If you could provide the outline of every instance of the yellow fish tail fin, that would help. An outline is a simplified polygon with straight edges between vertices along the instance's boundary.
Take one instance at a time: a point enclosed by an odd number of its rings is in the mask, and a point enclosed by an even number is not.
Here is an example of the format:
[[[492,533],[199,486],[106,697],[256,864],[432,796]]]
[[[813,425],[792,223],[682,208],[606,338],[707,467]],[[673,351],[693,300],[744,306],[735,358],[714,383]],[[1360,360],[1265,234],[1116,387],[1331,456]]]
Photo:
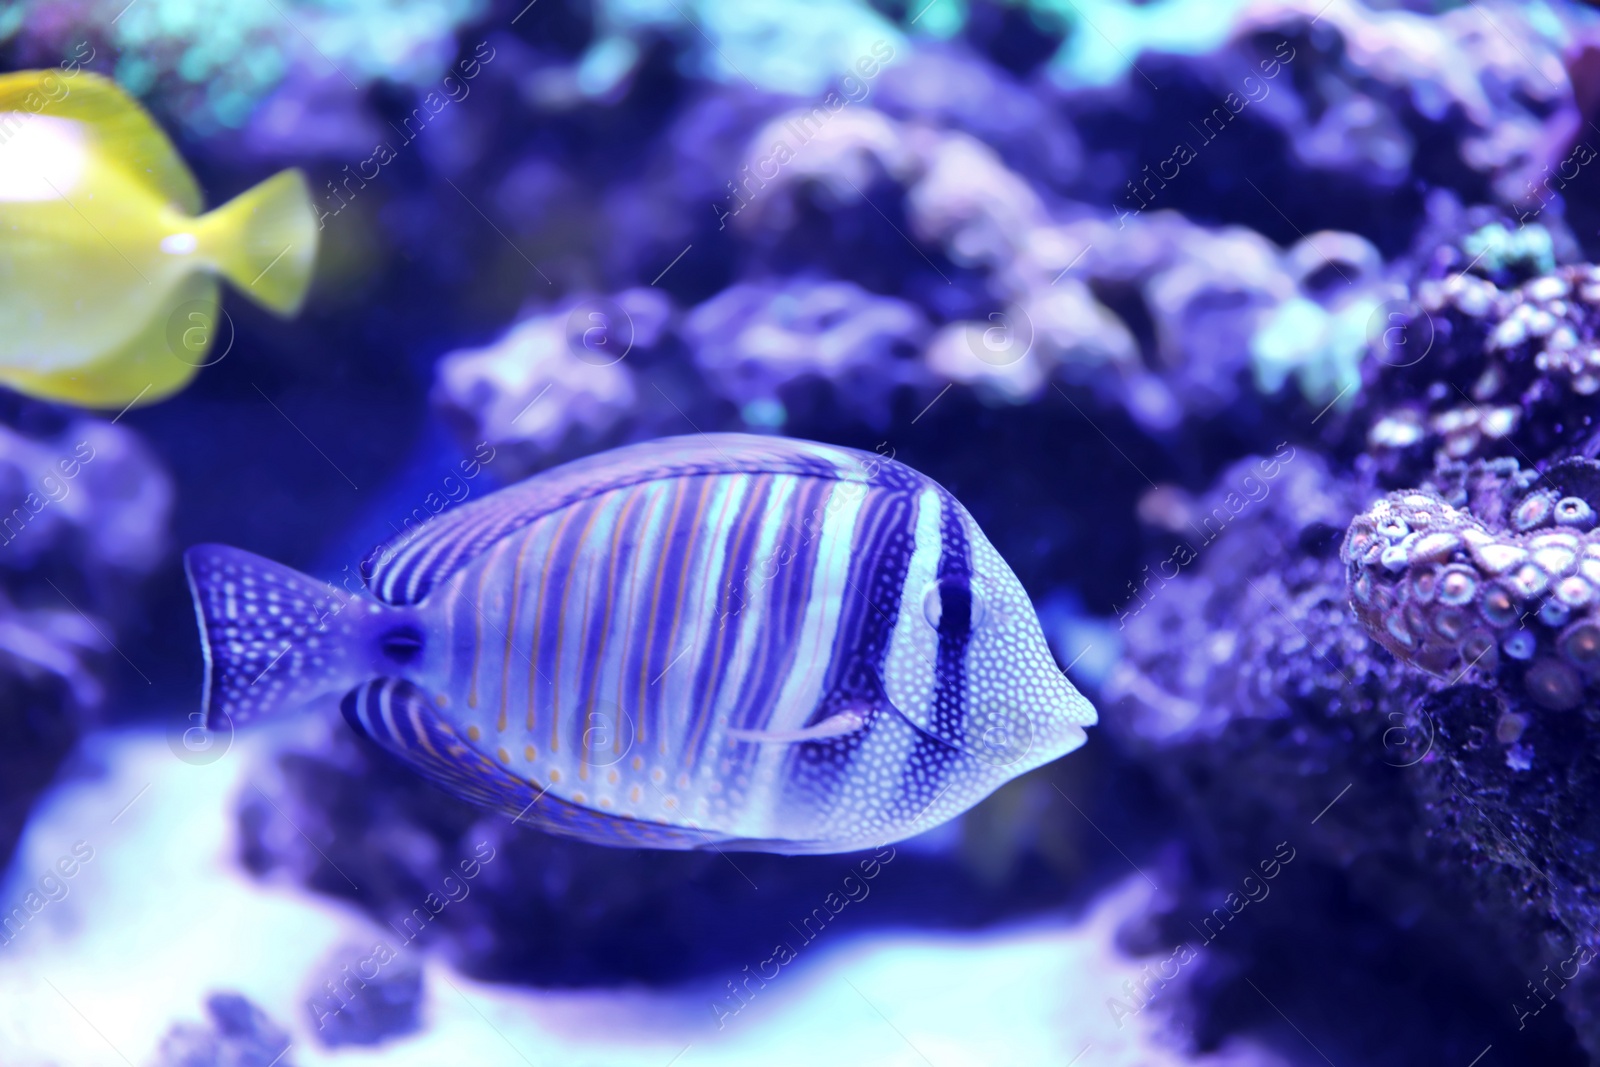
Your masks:
[[[318,243],[318,221],[304,175],[296,168],[279,173],[201,217],[202,247],[211,255],[223,274],[241,291],[261,305],[285,317],[298,312],[311,281]]]

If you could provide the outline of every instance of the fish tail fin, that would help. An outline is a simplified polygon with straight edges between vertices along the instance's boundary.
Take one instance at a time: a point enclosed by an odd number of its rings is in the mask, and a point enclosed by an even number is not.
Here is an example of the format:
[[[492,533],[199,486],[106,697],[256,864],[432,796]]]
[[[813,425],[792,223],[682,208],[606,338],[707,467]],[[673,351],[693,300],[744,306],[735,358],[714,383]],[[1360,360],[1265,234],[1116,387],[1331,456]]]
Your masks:
[[[184,563],[196,609],[206,669],[203,709],[208,730],[240,725],[264,714],[293,708],[330,693],[345,691],[360,682],[367,673],[359,651],[357,619],[365,603],[340,589],[269,560],[230,546],[198,545],[185,552]]]
[[[225,276],[246,295],[263,306],[285,317],[296,313],[303,302],[311,280],[318,244],[318,220],[304,175],[297,169],[288,169],[268,179],[205,215],[200,221],[205,247]]]

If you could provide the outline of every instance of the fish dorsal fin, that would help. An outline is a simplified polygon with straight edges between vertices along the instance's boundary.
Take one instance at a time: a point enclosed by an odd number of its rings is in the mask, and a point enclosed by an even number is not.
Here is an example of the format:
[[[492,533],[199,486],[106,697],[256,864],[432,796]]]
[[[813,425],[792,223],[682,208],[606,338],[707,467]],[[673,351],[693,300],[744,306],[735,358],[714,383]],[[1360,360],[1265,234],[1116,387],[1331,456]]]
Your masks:
[[[174,146],[145,110],[113,81],[87,71],[65,76],[55,70],[36,70],[0,75],[0,113],[15,113],[23,117],[14,121],[26,122],[34,114],[78,122],[87,127],[103,161],[117,165],[192,216],[202,209],[201,191]]]
[[[874,484],[908,484],[921,477],[883,457],[844,448],[782,438],[740,434],[697,434],[644,442],[573,461],[438,516],[407,537],[397,538],[374,550],[362,567],[369,588],[382,602],[398,605],[419,603],[429,591],[508,534],[556,510],[607,491],[654,480],[700,474],[782,473]]]
[[[534,782],[519,777],[469,744],[436,710],[427,692],[408,680],[387,677],[373,679],[350,691],[341,702],[341,712],[350,726],[453,794],[512,817],[513,822],[588,841],[623,847],[686,849],[712,848],[730,843],[726,835],[604,813],[564,800]]]

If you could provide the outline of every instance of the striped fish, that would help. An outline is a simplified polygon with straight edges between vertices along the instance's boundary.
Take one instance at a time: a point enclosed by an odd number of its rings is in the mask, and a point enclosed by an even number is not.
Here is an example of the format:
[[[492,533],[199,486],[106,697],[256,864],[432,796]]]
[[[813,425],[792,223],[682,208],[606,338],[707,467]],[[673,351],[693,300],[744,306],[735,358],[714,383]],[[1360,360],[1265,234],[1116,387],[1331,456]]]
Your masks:
[[[365,586],[337,588],[233,547],[198,545],[185,555],[207,662],[206,716],[213,730],[337,696],[349,724],[448,790],[556,833],[608,845],[682,849],[712,846],[807,854],[867,848],[922,832],[964,811],[1012,777],[1080,746],[1097,713],[1056,667],[1024,589],[963,507],[937,483],[891,459],[831,446],[769,437],[697,434],[625,447],[558,467],[444,514],[373,554],[360,568]]]

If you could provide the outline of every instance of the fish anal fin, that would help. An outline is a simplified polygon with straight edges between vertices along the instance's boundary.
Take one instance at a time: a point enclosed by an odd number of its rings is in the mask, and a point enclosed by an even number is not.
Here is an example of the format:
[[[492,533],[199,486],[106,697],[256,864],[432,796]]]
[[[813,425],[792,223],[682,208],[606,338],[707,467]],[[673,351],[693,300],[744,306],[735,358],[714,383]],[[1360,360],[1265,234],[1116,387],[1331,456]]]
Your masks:
[[[688,850],[720,847],[730,842],[728,834],[604,813],[569,801],[482,754],[436,711],[435,702],[425,690],[408,680],[386,677],[369,680],[345,695],[340,708],[349,725],[455,796],[511,816],[512,822],[600,845]]]
[[[0,382],[32,396],[92,408],[117,409],[136,403],[142,406],[163,399],[182,389],[201,367],[222,357],[211,350],[219,332],[222,342],[231,344],[231,326],[219,321],[218,307],[220,286],[210,274],[193,273],[182,280],[169,296],[159,302],[149,321],[121,346],[88,365],[41,373],[17,367],[0,367]],[[174,343],[183,354],[181,359],[174,349]]]
[[[510,774],[480,753],[435,713],[428,692],[408,680],[383,677],[369,680],[346,694],[340,708],[349,725],[410,765],[426,777],[455,794],[486,806],[514,812],[535,800],[540,791],[527,782]]]
[[[867,724],[867,716],[859,709],[847,708],[813,725],[795,730],[765,731],[757,730],[730,729],[725,732],[730,739],[753,743],[797,743],[821,740],[844,736],[860,731]]]

